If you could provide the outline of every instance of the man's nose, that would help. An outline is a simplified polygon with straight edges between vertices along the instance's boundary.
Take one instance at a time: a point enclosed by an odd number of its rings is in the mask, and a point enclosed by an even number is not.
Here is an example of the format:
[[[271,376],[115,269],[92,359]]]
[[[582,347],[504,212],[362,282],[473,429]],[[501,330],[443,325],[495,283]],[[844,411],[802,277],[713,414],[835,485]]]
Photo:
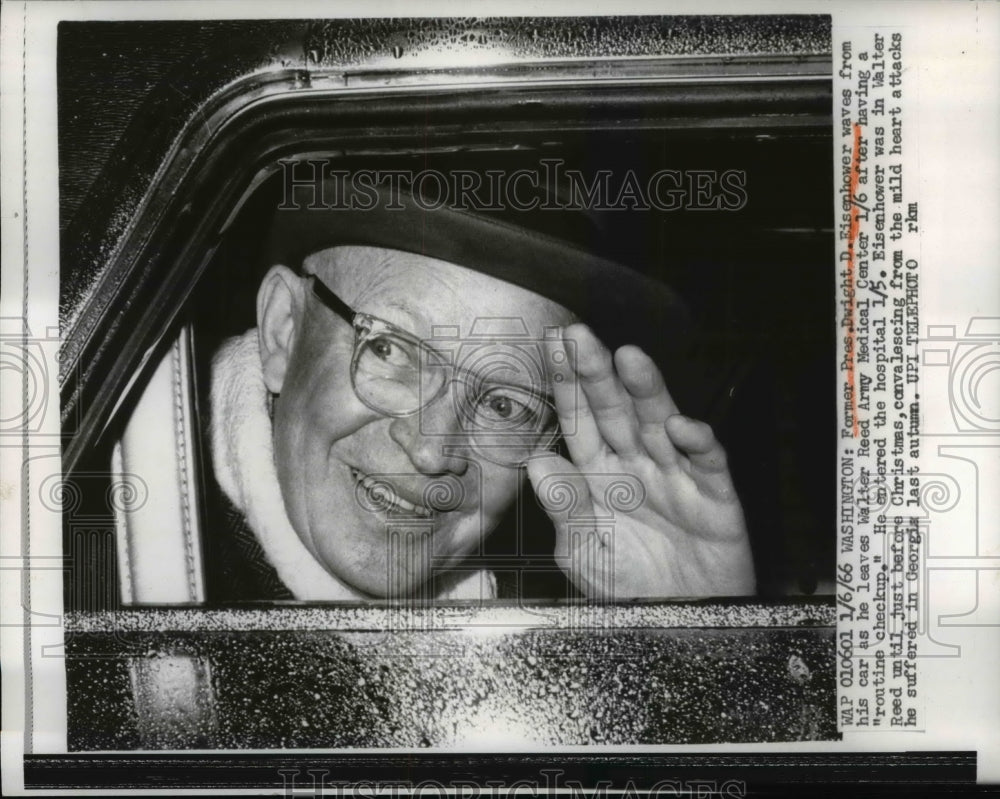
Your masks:
[[[450,391],[443,394],[411,416],[394,418],[389,427],[390,436],[406,453],[417,470],[426,474],[439,474],[446,473],[463,474],[468,467],[468,460],[463,455],[468,444],[461,435],[461,426]]]

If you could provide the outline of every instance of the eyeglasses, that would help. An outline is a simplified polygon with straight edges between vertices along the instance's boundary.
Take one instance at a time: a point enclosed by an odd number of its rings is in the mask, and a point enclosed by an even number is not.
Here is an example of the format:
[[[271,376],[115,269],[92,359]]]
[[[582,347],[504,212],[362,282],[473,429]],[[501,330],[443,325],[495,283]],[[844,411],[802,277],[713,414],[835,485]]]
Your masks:
[[[514,346],[483,349],[465,360],[476,361],[476,373],[453,365],[456,353],[430,346],[424,341],[386,321],[351,308],[314,275],[310,275],[313,294],[326,307],[352,326],[355,335],[351,365],[351,384],[359,399],[370,408],[387,416],[402,417],[413,415],[441,396],[452,385],[454,406],[462,430],[476,452],[491,462],[510,467],[519,466],[534,453],[552,447],[559,435],[557,413],[550,397],[530,387],[499,381],[498,376],[533,374],[539,378],[541,371],[540,358],[531,356],[531,347]]]

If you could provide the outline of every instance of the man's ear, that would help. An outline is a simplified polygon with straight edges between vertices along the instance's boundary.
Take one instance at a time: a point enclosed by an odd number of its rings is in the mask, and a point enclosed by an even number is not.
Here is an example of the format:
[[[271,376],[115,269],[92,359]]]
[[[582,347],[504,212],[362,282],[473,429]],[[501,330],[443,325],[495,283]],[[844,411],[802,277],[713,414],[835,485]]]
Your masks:
[[[264,380],[269,391],[274,394],[280,394],[285,377],[295,338],[296,328],[302,317],[304,295],[301,278],[292,270],[283,265],[274,265],[265,276],[257,293],[257,313],[259,346]]]

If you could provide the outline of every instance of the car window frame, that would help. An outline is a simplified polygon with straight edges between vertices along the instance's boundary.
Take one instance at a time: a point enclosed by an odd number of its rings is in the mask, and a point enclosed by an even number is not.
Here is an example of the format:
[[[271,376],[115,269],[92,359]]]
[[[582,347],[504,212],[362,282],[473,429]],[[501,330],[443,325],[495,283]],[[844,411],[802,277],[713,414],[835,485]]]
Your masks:
[[[63,418],[74,420],[64,453],[64,466],[70,475],[87,452],[116,433],[120,412],[168,347],[182,322],[185,304],[211,261],[219,241],[252,189],[272,174],[280,157],[329,151],[344,129],[329,134],[330,119],[403,115],[399,102],[410,103],[409,113],[433,111],[472,118],[489,108],[523,108],[558,95],[565,107],[596,94],[606,102],[610,126],[614,108],[631,101],[644,108],[659,93],[678,107],[705,102],[708,95],[724,111],[710,123],[764,134],[796,127],[829,130],[831,108],[829,58],[813,57],[666,59],[630,60],[610,59],[522,65],[516,70],[499,69],[313,71],[288,69],[238,79],[199,111],[173,145],[151,188],[110,254],[89,300],[80,304],[65,335],[74,344],[64,350]],[[827,628],[834,622],[831,599],[770,602],[772,608],[796,610],[817,608],[816,623]],[[106,312],[112,307],[144,308],[156,296],[160,305],[127,334],[129,321]],[[81,635],[114,617],[84,612],[70,616],[72,634]],[[735,113],[736,108],[751,108],[763,97],[786,114]],[[203,611],[193,606],[176,608],[179,629],[196,622]],[[317,107],[326,109],[330,116],[304,133],[295,120],[315,117]],[[590,629],[607,629],[611,611],[605,608],[589,618]],[[708,603],[711,612],[739,606],[740,601]],[[179,255],[169,264],[149,254],[176,251]],[[771,611],[763,610],[755,625],[765,631]],[[196,210],[210,206],[230,210],[201,215]],[[146,611],[135,609],[133,623],[141,627]],[[227,168],[235,160],[250,164],[241,171]],[[226,175],[226,179],[208,187],[210,176]],[[299,138],[290,143],[285,134],[296,129]],[[337,614],[337,608],[325,607],[323,612]],[[184,241],[176,250],[168,242]],[[208,192],[216,203],[203,201]]]

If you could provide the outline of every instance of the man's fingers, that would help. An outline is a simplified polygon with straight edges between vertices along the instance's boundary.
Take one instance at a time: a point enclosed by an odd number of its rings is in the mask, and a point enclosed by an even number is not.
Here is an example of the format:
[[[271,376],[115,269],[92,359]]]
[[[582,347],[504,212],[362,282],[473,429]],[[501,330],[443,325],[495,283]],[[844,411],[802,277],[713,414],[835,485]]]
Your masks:
[[[561,431],[570,455],[575,462],[586,463],[602,450],[602,439],[590,408],[579,385],[575,367],[575,346],[567,347],[563,340],[545,338],[544,345],[552,382],[552,390]]]
[[[665,428],[675,446],[686,454],[691,467],[691,475],[701,490],[718,498],[727,500],[735,499],[735,491],[729,471],[725,450],[715,436],[710,426],[703,422],[678,414],[667,420]]]
[[[675,446],[686,453],[693,467],[703,472],[723,472],[727,470],[727,464],[725,451],[708,424],[676,413],[667,420],[665,428]]]
[[[622,382],[632,398],[638,424],[640,439],[647,452],[658,465],[668,470],[676,468],[679,462],[678,454],[665,428],[665,421],[679,412],[665,384],[660,371],[651,358],[636,346],[624,346],[615,353],[615,363]]]
[[[586,400],[600,435],[609,448],[621,456],[630,456],[641,450],[635,407],[632,398],[619,379],[611,354],[588,327],[581,324],[573,324],[564,331],[564,337],[571,346],[567,348],[572,359],[575,355],[577,377],[582,396],[579,401]]]

